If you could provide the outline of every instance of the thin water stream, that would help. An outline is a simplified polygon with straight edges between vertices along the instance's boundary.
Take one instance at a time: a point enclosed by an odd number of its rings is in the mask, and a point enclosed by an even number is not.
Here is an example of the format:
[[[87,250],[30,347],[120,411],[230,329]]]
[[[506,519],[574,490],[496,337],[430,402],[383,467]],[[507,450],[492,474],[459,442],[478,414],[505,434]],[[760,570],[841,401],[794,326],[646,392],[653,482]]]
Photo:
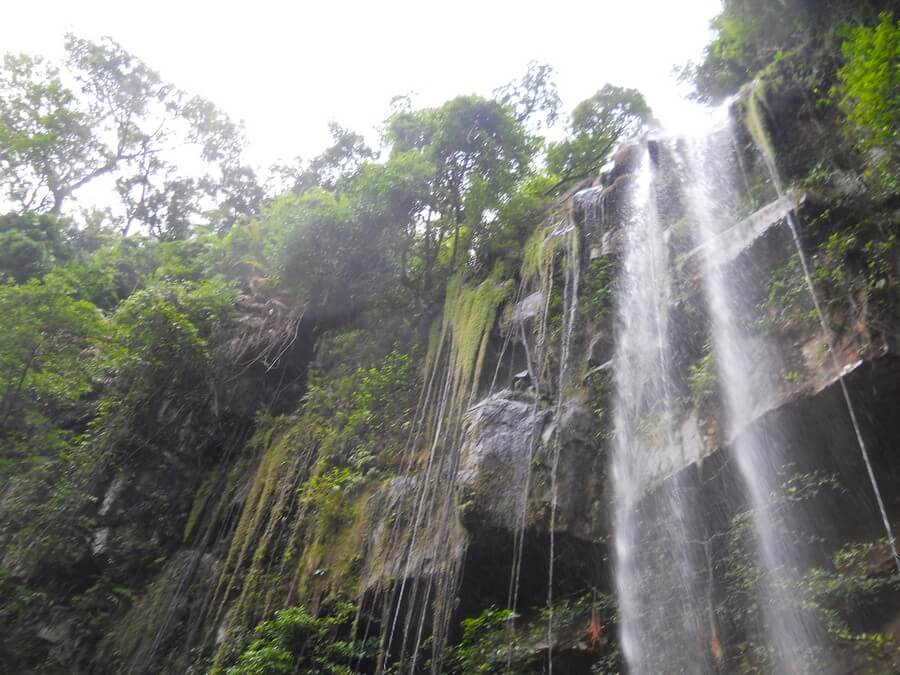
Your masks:
[[[813,282],[806,254],[799,235],[796,218],[793,212],[788,212],[786,219],[800,262],[806,286],[813,302],[817,319],[827,346],[832,366],[836,372],[840,387],[851,421],[856,439],[877,504],[888,541],[898,573],[900,570],[900,557],[898,553],[895,536],[889,519],[867,447],[861,431],[852,399],[845,381],[844,372],[839,363],[834,345],[833,332],[823,311]],[[751,110],[749,130],[756,144],[778,197],[783,198],[785,194],[782,180],[776,164],[773,150],[765,128],[756,89],[756,82],[747,95],[747,103]]]

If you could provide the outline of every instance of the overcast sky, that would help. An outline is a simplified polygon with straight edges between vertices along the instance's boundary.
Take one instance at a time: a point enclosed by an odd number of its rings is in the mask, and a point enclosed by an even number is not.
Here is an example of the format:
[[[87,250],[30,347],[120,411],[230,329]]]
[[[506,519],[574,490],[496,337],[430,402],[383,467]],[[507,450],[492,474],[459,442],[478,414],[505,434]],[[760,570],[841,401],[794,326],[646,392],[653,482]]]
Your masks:
[[[316,154],[328,144],[327,123],[332,120],[373,137],[394,95],[411,93],[416,105],[433,105],[462,93],[489,94],[493,88],[523,74],[531,59],[553,66],[566,112],[607,82],[641,89],[660,120],[671,127],[686,126],[695,111],[679,98],[671,68],[697,56],[708,39],[708,22],[720,9],[720,0],[620,0],[520,2],[494,0],[430,2],[426,0],[279,2],[272,0],[161,0],[137,3],[124,0],[45,0],[8,3],[0,27],[0,51],[39,53],[58,59],[62,52],[62,36],[69,31],[85,37],[111,36],[183,90],[209,98],[232,116],[245,122],[251,162],[264,168],[276,160]]]

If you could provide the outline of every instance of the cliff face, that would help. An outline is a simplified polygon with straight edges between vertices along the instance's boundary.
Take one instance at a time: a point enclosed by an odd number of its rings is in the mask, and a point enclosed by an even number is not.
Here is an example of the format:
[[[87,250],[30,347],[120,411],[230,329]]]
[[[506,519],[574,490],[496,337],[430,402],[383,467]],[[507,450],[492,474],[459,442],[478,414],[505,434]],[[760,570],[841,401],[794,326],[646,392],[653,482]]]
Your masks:
[[[379,367],[347,374],[340,363],[343,345],[360,337],[338,327],[307,334],[297,328],[288,307],[247,303],[243,320],[257,326],[260,341],[292,324],[300,339],[285,345],[279,369],[253,371],[248,389],[303,382],[310,366],[319,374],[296,409],[276,418],[251,420],[247,411],[211,453],[186,420],[164,462],[120,471],[110,467],[97,480],[96,527],[88,556],[70,569],[9,567],[24,579],[59,583],[69,596],[131,561],[133,588],[110,588],[116,608],[101,627],[78,630],[86,615],[78,606],[60,606],[47,615],[21,614],[39,636],[34,666],[68,672],[198,672],[231,667],[254,637],[277,644],[277,626],[252,633],[280,609],[302,605],[332,624],[292,623],[303,639],[350,645],[345,663],[359,672],[438,670],[461,672],[542,672],[549,659],[558,672],[616,672],[624,652],[641,653],[646,673],[678,667],[757,673],[785,656],[768,654],[760,587],[779,576],[763,564],[752,523],[759,511],[799,544],[780,592],[816,620],[821,632],[799,673],[827,661],[832,672],[886,671],[898,663],[889,636],[900,637],[900,589],[872,481],[878,486],[889,526],[900,522],[900,340],[897,205],[866,190],[861,160],[843,147],[824,148],[808,140],[830,122],[797,105],[789,63],[773,74],[761,100],[750,90],[730,110],[731,123],[714,132],[729,139],[703,161],[727,164],[739,185],[713,205],[720,212],[715,242],[698,226],[689,141],[658,135],[621,148],[608,172],[570,192],[536,227],[520,270],[499,269],[476,283],[461,276],[450,280],[419,369],[382,347],[391,325],[364,336],[382,356]],[[711,269],[740,289],[737,332],[748,369],[741,387],[751,394],[739,420],[729,407],[709,280]],[[621,645],[629,610],[622,605],[623,554],[614,549],[624,523],[635,531],[628,543],[644,553],[635,603],[654,601],[654,647]],[[636,373],[628,335],[627,288],[657,290],[667,285],[653,321],[655,342],[666,357]],[[749,439],[766,439],[760,456],[778,477],[766,505],[755,502],[740,460]],[[657,256],[654,278],[639,278],[630,232],[652,211],[660,236],[645,254]],[[657,385],[666,392],[622,421],[622,384],[631,376],[640,398]],[[817,315],[790,226],[796,227],[822,314]],[[389,402],[359,419],[352,404],[360,398]],[[680,556],[687,574],[677,578],[671,560]],[[323,461],[342,453],[353,459],[342,466]],[[726,171],[715,165],[704,169],[715,179]],[[161,404],[156,417],[165,425],[168,404]],[[765,145],[780,165],[771,173]],[[627,423],[635,442],[621,446]],[[673,520],[673,505],[687,509]]]

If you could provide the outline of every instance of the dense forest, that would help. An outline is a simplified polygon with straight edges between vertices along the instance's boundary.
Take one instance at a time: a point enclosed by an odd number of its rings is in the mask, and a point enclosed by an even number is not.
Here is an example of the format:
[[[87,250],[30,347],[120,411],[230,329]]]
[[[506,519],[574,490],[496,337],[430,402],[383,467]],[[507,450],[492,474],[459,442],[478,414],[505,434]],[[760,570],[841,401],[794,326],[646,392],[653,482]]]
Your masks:
[[[258,175],[247,163],[242,127],[212,103],[180,90],[112,39],[66,38],[64,64],[31,55],[5,55],[0,74],[0,478],[0,671],[157,673],[548,672],[620,672],[624,665],[610,560],[609,449],[614,434],[609,372],[622,259],[603,239],[616,212],[614,188],[636,172],[636,146],[649,141],[653,162],[669,161],[652,113],[639,90],[605,84],[566,115],[549,66],[536,64],[488,97],[466,94],[429,109],[398,96],[387,112],[376,148],[354,131],[332,125],[333,144],[317,156]],[[822,306],[808,304],[798,256],[785,256],[761,281],[759,332],[796,346],[815,334],[817,312],[836,333],[830,351],[872,365],[900,355],[900,23],[888,1],[726,0],[702,59],[680,69],[698,101],[728,107],[752,200],[735,208],[748,217],[774,187],[763,162],[770,151],[788,194],[799,194],[802,237]],[[900,663],[900,586],[878,518],[828,539],[788,593],[819,617],[839,672],[889,672]],[[715,619],[682,643],[706,656],[709,672],[812,672],[811,664],[784,671],[767,659],[753,587],[761,575],[741,544],[751,521],[745,511],[724,526],[709,564]],[[677,395],[679,420],[698,415],[711,462],[732,439],[714,430],[722,395],[693,275],[684,276],[671,300],[689,337],[672,358],[685,374]],[[472,464],[473,448],[490,448],[540,416],[542,435],[528,456],[524,493],[502,464]],[[780,370],[790,410],[816,406],[829,370],[790,362]],[[791,481],[787,501],[853,491],[827,471],[809,470]],[[878,470],[900,475],[895,420],[871,444]],[[891,370],[865,418],[893,418],[900,400]],[[674,258],[691,248],[685,207],[666,221]],[[885,478],[886,520],[900,522],[900,482]],[[659,179],[674,195],[683,166]],[[591,190],[610,193],[598,217]]]

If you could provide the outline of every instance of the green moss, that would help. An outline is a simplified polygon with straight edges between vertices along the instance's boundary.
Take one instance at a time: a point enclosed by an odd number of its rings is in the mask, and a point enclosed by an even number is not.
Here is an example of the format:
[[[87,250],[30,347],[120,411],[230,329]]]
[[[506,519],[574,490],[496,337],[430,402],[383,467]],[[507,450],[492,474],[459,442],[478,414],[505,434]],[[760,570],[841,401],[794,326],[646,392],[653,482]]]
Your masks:
[[[308,472],[317,444],[317,430],[308,417],[303,416],[285,428],[283,420],[274,420],[262,426],[250,444],[255,447],[267,442],[271,444],[264,450],[249,486],[242,513],[231,539],[231,543],[213,597],[219,600],[217,618],[230,605],[222,623],[227,633],[240,633],[272,600],[281,580],[270,572],[267,563],[274,550],[282,543],[276,532],[292,513],[297,486]],[[213,663],[221,666],[231,653],[233,644],[227,641],[217,648]]]
[[[464,405],[471,397],[478,383],[484,363],[491,331],[495,323],[499,306],[509,294],[511,286],[510,282],[503,282],[496,270],[494,274],[477,285],[471,287],[464,284],[460,275],[455,275],[448,283],[444,309],[442,333],[450,337],[449,366],[453,384],[453,402],[455,406]]]
[[[183,542],[188,542],[209,500],[212,488],[216,478],[215,476],[211,476],[200,488],[197,492],[189,515],[185,525],[183,537]]]
[[[383,482],[375,482],[356,489],[355,496],[346,495],[340,508],[340,519],[327,522],[330,529],[323,533],[321,519],[314,541],[308,543],[294,570],[293,584],[299,598],[310,598],[355,596],[359,591],[359,574],[361,570],[362,554],[367,540],[366,535],[370,524],[368,504]]]
[[[766,162],[774,166],[775,156],[774,146],[765,125],[762,110],[765,104],[765,87],[764,80],[758,79],[750,87],[745,97],[745,121],[746,127],[757,147],[763,154]]]
[[[615,266],[613,259],[608,256],[602,256],[591,260],[582,281],[582,290],[585,300],[581,305],[588,317],[596,321],[602,320],[608,317],[611,306],[612,286],[614,278]]]
[[[697,409],[706,410],[714,401],[717,395],[718,389],[713,352],[707,343],[704,347],[704,355],[696,362],[690,365],[688,379],[689,386],[692,402]]]
[[[522,279],[527,281],[537,278],[544,280],[551,274],[551,269],[554,257],[562,244],[566,241],[563,237],[556,237],[550,236],[559,224],[555,222],[549,224],[543,224],[534,231],[525,244],[522,264],[520,270],[520,275]]]
[[[302,505],[312,510],[315,515],[319,541],[325,541],[353,516],[350,497],[366,481],[362,475],[348,468],[333,467],[313,476],[299,488],[299,500]]]

